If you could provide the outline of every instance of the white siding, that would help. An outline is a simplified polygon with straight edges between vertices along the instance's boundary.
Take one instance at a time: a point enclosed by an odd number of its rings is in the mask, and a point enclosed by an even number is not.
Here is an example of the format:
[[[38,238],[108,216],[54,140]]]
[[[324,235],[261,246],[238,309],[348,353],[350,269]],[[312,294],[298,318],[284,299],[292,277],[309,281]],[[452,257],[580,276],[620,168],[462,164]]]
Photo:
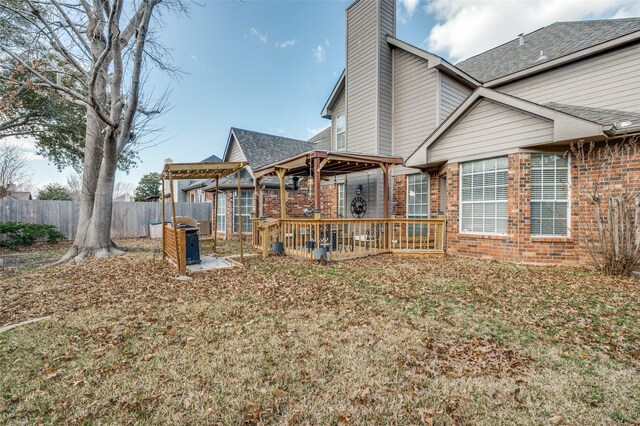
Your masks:
[[[434,162],[447,160],[453,162],[495,156],[517,151],[519,146],[549,142],[553,140],[553,122],[519,111],[491,101],[483,99],[446,134],[430,150],[429,162]]]
[[[640,45],[636,45],[610,52],[532,77],[497,88],[499,91],[538,103],[544,103],[553,102],[584,106],[640,112]]]
[[[228,161],[233,162],[237,162],[246,161],[246,158],[243,153],[235,138],[233,138],[231,142],[231,144],[229,148]]]
[[[446,120],[455,110],[471,93],[471,89],[452,79],[444,74],[440,73],[440,111],[439,124]]]
[[[334,107],[331,112],[331,150],[337,150],[336,131],[336,118],[340,115],[345,114],[345,97],[343,92],[335,103]],[[349,148],[348,141],[347,142],[347,149]]]
[[[434,69],[428,69],[428,62],[424,59],[402,50],[395,48],[394,53],[394,144],[393,155],[400,156],[407,158],[433,131],[437,126],[436,114],[437,108],[437,96],[438,72]],[[416,170],[396,167],[393,174],[398,174],[409,171],[414,172]]]

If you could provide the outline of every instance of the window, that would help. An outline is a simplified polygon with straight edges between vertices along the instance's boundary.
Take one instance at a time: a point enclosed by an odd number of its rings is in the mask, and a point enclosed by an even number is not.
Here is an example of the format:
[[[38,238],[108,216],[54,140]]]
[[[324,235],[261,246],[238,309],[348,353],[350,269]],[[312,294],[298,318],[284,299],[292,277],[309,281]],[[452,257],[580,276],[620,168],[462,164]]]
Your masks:
[[[218,193],[217,206],[217,231],[222,232],[226,232],[226,193],[222,192],[223,193]]]
[[[340,151],[341,150],[346,150],[346,141],[345,122],[345,118],[344,114],[342,114],[337,116],[336,121],[336,150]]]
[[[507,234],[508,210],[507,202],[508,198],[508,157],[504,157],[461,163],[461,232],[470,233]]]
[[[407,175],[407,218],[427,218],[429,211],[428,203],[429,201],[429,176],[421,173],[416,174]]]
[[[252,226],[251,213],[253,209],[253,191],[242,191],[241,193],[242,209],[241,213],[242,217],[242,232],[245,233],[252,232]],[[233,198],[233,232],[238,234],[238,206],[237,191],[235,191]]]
[[[569,158],[560,154],[533,154],[531,169],[531,190],[530,233],[533,235],[566,236],[568,228],[569,172]]]
[[[340,182],[337,186],[337,198],[338,196],[337,205],[337,211],[338,217],[342,217],[342,218],[346,217],[345,204],[345,184]]]

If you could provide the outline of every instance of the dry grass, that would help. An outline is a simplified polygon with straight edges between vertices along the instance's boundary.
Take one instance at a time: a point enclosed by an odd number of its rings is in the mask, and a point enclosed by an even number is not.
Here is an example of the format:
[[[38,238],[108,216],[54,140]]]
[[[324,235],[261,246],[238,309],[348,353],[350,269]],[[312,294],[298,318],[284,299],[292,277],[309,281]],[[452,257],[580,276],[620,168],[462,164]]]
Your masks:
[[[456,258],[418,259],[385,256],[325,265],[282,258],[250,259],[246,268],[199,273],[192,281],[176,281],[173,268],[160,262],[155,242],[128,240],[119,244],[138,248],[122,257],[34,270],[17,270],[0,280],[0,325],[54,313],[55,318],[0,335],[0,422],[22,424],[43,423],[324,424],[578,424],[637,423],[640,418],[640,286],[638,281],[607,278],[575,269],[529,267]],[[232,243],[225,243],[224,250],[233,251]]]

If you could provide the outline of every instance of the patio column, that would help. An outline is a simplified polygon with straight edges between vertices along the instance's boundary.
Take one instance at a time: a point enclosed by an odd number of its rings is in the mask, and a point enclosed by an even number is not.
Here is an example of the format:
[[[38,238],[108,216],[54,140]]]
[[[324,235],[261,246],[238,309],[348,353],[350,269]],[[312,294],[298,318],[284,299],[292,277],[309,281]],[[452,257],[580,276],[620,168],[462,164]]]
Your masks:
[[[218,206],[218,197],[219,183],[219,179],[216,175],[215,182],[215,190],[213,194],[214,211],[213,215],[214,215],[212,224],[213,236],[214,237],[213,242],[212,249],[213,253],[216,253],[217,247],[217,228]]]
[[[286,169],[276,169],[276,173],[279,179],[280,202],[281,216],[280,214],[282,220],[286,219],[286,194],[285,181]]]
[[[162,190],[160,199],[162,204],[161,207],[161,213],[162,219],[161,217],[162,235],[162,258],[164,261],[166,257],[164,248],[165,246],[165,180],[163,176],[161,186]]]
[[[389,203],[389,167],[383,164],[381,166],[383,173],[383,186],[384,184],[383,191],[383,216],[385,219],[389,217],[389,211],[388,207]]]
[[[240,245],[240,259],[241,263],[244,263],[243,252],[243,228],[242,207],[242,203],[241,182],[241,169],[237,171],[237,189],[238,211],[237,213],[238,217]]]
[[[313,167],[314,171],[314,208],[317,214],[321,209],[321,197],[320,190],[321,186],[320,159],[321,158],[317,157],[313,159],[314,163]]]

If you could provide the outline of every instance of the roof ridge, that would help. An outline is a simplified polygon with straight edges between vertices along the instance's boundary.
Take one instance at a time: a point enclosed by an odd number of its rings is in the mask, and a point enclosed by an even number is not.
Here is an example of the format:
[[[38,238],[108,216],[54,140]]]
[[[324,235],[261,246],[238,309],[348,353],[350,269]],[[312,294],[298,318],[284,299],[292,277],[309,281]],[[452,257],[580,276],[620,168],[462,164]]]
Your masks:
[[[515,41],[518,39],[518,36],[515,38],[498,45],[484,51],[476,54],[454,64],[456,66],[463,62],[467,61],[478,56],[480,56],[486,53],[499,48]],[[557,22],[539,28],[528,33],[523,34],[524,37],[529,36],[537,32],[556,24]]]
[[[244,129],[236,127],[231,127],[231,130],[234,131],[238,130],[250,133],[259,134],[267,136],[285,139],[298,142],[307,143],[307,141],[302,140],[279,135],[252,130]]]
[[[605,19],[607,18],[597,19],[591,19],[575,20],[557,21],[549,25],[552,25],[562,23],[577,23],[598,22],[608,22],[612,21],[633,20],[640,20],[640,17],[625,17],[623,18],[611,18]]]

